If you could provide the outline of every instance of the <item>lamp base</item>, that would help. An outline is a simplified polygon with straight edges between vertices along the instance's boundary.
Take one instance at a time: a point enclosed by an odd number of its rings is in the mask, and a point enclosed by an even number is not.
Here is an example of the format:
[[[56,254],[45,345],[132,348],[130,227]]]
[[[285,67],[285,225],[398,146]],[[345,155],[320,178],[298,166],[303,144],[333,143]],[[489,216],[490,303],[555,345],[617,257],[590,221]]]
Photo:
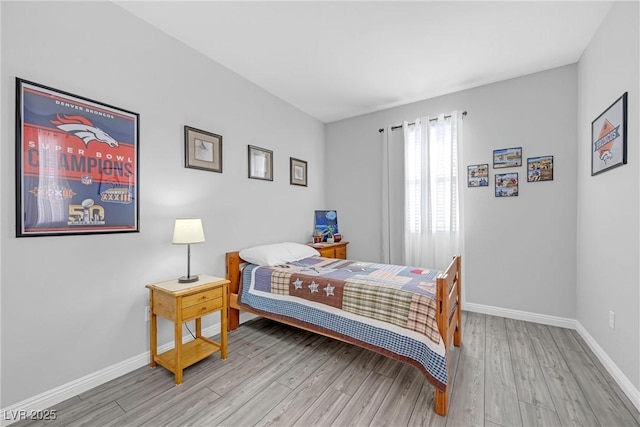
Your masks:
[[[181,283],[190,283],[195,282],[199,280],[199,276],[197,275],[193,276],[183,276],[178,279],[178,282]]]

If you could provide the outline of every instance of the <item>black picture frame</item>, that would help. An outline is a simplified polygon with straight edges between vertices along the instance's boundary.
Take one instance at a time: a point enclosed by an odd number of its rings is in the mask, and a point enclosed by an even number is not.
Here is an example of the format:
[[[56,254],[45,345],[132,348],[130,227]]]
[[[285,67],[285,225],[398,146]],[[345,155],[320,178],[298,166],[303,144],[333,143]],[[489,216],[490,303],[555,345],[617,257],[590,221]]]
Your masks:
[[[257,179],[269,181],[273,181],[273,151],[263,148],[251,145],[248,145],[248,177],[251,179]]]
[[[493,168],[496,169],[502,168],[517,167],[522,166],[522,147],[513,147],[511,148],[499,149],[493,151]]]
[[[495,197],[513,197],[518,196],[518,184],[519,184],[517,172],[509,172],[511,173],[497,174],[495,176]]]
[[[591,129],[591,175],[594,176],[627,163],[627,91],[592,122]]]
[[[550,155],[528,158],[527,159],[527,182],[533,182],[552,181],[554,178],[554,156]]]
[[[473,188],[478,187],[484,187],[489,185],[489,164],[477,164],[475,165],[468,165],[467,170],[467,180],[468,186]]]
[[[16,77],[16,237],[53,236],[139,232],[139,114],[134,112]]]
[[[188,126],[184,126],[185,162],[185,167],[190,168],[222,173],[222,136],[217,134]]]
[[[290,158],[290,184],[294,185],[302,186],[307,187],[307,162],[303,160],[291,157]]]

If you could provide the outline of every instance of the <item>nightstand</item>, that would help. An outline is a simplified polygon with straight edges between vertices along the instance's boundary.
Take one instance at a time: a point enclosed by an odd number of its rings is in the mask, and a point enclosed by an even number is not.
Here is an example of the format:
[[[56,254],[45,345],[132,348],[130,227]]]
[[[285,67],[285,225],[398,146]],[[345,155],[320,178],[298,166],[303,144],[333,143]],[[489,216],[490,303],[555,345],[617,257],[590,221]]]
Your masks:
[[[150,308],[151,312],[150,327],[150,336],[151,366],[155,367],[159,364],[175,374],[175,384],[181,384],[183,377],[183,369],[219,351],[223,360],[227,358],[227,313],[228,287],[229,281],[225,279],[206,275],[199,275],[199,280],[191,283],[179,283],[177,279],[145,286],[150,290]],[[161,354],[157,354],[157,315],[174,322],[174,348]],[[220,311],[221,324],[220,328],[220,343],[202,336],[202,326],[201,317]],[[182,329],[183,323],[195,319],[195,339],[182,345]]]
[[[320,254],[321,257],[333,258],[342,259],[347,259],[347,248],[348,242],[342,241],[338,243],[309,243],[309,245],[316,249]]]

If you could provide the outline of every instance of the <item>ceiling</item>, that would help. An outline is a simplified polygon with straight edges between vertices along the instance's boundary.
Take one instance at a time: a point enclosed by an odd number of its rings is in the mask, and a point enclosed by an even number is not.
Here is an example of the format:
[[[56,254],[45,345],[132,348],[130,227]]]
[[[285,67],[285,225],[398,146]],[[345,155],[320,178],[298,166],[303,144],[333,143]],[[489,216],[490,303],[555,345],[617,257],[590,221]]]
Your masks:
[[[612,5],[611,1],[413,1],[409,2],[389,1],[255,1],[115,1],[121,7],[317,119],[326,123],[577,62]]]

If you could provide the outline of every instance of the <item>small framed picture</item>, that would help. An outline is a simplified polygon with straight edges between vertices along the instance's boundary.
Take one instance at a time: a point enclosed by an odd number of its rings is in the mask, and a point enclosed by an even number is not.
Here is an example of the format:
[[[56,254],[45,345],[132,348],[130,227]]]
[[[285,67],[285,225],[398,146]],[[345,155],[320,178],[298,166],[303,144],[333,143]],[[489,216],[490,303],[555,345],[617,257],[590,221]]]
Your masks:
[[[250,145],[248,147],[248,177],[252,179],[257,179],[273,181],[273,151]]]
[[[553,180],[553,156],[543,156],[539,157],[527,158],[527,182],[549,181]]]
[[[503,174],[495,174],[495,197],[511,197],[518,196],[518,173],[507,173]]]
[[[292,185],[307,186],[307,162],[302,160],[290,157],[290,184]]]
[[[222,136],[187,126],[184,127],[185,149],[185,167],[222,173]]]
[[[522,147],[514,147],[516,148],[511,148],[495,150],[493,152],[493,165],[494,169],[503,168],[513,167],[517,167],[522,165]]]
[[[627,163],[627,92],[626,92],[619,98],[592,122],[592,138],[591,147],[592,167],[591,176],[596,175],[616,167]]]
[[[488,164],[480,164],[476,165],[468,165],[468,187],[481,187],[488,186]]]

